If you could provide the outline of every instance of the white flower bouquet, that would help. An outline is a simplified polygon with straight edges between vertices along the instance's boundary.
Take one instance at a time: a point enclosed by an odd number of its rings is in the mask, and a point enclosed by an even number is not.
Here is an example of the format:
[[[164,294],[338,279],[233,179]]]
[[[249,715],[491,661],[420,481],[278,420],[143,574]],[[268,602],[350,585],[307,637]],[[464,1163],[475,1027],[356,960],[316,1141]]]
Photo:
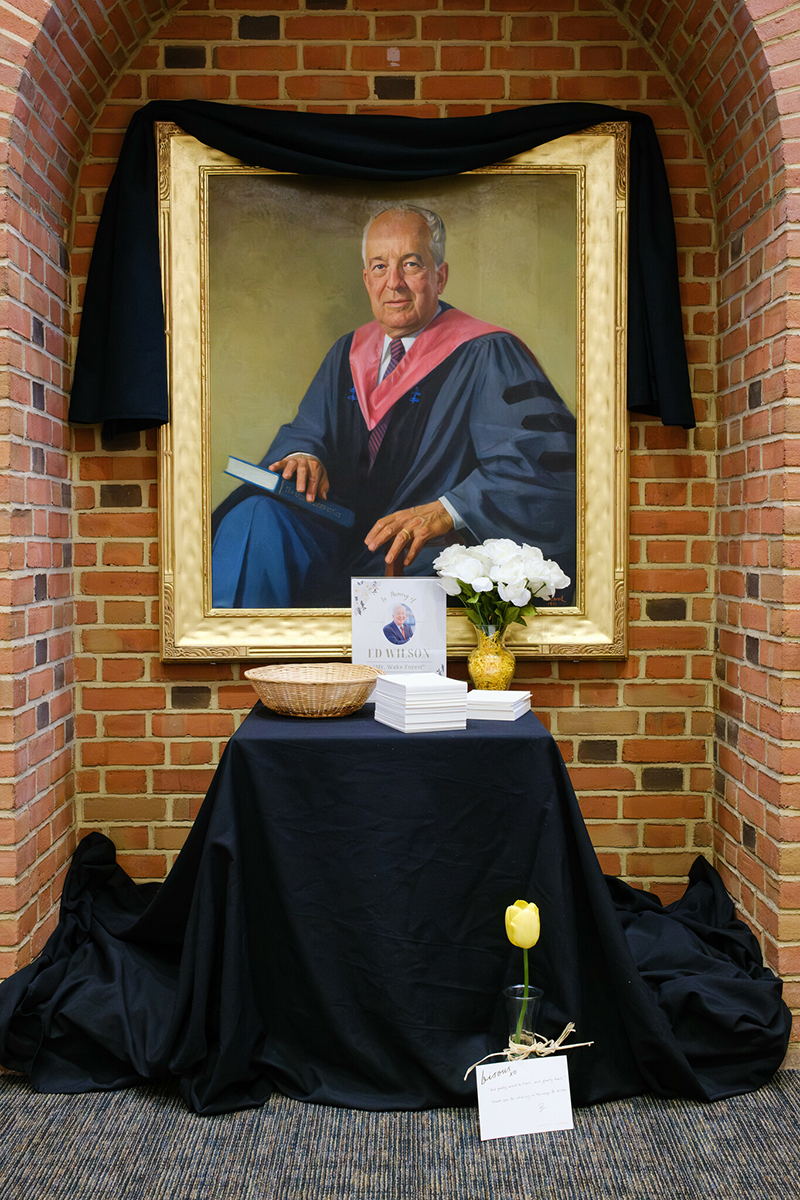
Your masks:
[[[460,598],[466,609],[466,615],[474,625],[485,630],[491,626],[500,634],[512,623],[526,624],[525,617],[536,613],[536,598],[551,599],[556,590],[569,586],[570,580],[553,560],[544,559],[540,548],[500,538],[487,540],[481,545],[468,547],[459,545],[447,547],[434,561],[433,566],[446,593]]]

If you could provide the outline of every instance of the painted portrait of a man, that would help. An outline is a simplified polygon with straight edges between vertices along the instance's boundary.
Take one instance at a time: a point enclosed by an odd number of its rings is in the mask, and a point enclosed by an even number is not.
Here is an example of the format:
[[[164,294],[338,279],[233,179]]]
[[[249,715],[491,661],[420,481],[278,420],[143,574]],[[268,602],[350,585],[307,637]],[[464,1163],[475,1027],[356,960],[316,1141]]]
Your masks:
[[[450,271],[445,223],[437,210],[401,198],[372,208],[363,231],[361,275],[373,318],[336,338],[290,419],[283,423],[268,444],[255,445],[257,430],[249,430],[250,460],[294,482],[308,506],[288,505],[250,484],[235,488],[213,509],[212,602],[219,609],[349,606],[350,576],[380,575],[399,557],[407,575],[429,575],[442,546],[457,541],[472,545],[495,536],[539,546],[546,558],[554,559],[574,582],[576,573],[576,417],[540,364],[536,353],[509,324],[495,324],[447,301]],[[315,514],[316,498],[331,501],[355,513],[351,529]],[[571,604],[572,589],[558,598]]]

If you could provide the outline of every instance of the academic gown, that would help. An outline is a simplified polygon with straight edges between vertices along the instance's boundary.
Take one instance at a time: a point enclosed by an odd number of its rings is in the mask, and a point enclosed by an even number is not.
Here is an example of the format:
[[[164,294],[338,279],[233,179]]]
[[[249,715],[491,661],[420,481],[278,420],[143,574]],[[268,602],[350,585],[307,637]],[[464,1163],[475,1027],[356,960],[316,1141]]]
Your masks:
[[[510,333],[497,330],[462,343],[400,395],[391,407],[388,427],[372,467],[367,453],[370,430],[354,383],[352,333],[340,338],[328,353],[291,422],[281,427],[260,465],[265,467],[294,451],[315,455],[326,467],[331,487],[329,499],[356,512],[352,530],[344,530],[321,518],[285,504],[249,485],[237,488],[214,513],[213,594],[215,607],[281,607],[285,605],[350,605],[350,575],[383,575],[386,546],[371,554],[363,539],[377,520],[395,511],[446,497],[463,520],[462,539],[475,545],[490,537],[506,537],[540,547],[545,557],[555,559],[574,583],[576,564],[576,421],[526,347]],[[443,545],[427,544],[409,569],[409,575],[427,575]],[[571,602],[572,588],[562,599]]]

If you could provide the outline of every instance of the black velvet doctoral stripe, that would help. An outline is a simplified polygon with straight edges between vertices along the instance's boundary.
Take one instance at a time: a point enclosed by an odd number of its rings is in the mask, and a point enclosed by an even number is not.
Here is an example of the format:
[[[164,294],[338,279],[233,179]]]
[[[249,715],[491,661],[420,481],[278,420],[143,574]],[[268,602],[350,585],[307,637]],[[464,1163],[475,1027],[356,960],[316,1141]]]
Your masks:
[[[628,408],[660,417],[665,424],[695,426],[682,326],[674,226],[666,174],[652,121],[644,114],[593,104],[546,104],[477,117],[428,120],[414,118],[270,112],[206,101],[154,101],[137,112],[131,121],[98,226],[86,290],[69,416],[74,422],[105,422],[110,432],[151,427],[168,421],[167,371],[158,246],[157,165],[152,122],[170,120],[203,142],[254,165],[309,174],[379,180],[407,180],[450,175],[502,160],[569,133],[613,119],[631,124],[630,225],[628,295]]]

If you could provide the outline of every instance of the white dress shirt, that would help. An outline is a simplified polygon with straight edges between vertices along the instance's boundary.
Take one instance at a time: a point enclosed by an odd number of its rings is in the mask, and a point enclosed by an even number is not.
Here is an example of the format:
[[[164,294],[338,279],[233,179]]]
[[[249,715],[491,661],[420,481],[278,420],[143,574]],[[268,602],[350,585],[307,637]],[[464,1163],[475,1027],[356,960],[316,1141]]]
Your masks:
[[[378,375],[379,382],[384,379],[391,357],[391,343],[393,339],[387,334],[385,334]],[[453,528],[457,530],[463,528],[465,524],[452,504],[445,497],[438,497],[439,501],[450,515],[453,521]],[[416,339],[428,325],[412,334],[400,339],[403,344],[406,354],[410,350]],[[440,304],[432,320],[442,311]]]

